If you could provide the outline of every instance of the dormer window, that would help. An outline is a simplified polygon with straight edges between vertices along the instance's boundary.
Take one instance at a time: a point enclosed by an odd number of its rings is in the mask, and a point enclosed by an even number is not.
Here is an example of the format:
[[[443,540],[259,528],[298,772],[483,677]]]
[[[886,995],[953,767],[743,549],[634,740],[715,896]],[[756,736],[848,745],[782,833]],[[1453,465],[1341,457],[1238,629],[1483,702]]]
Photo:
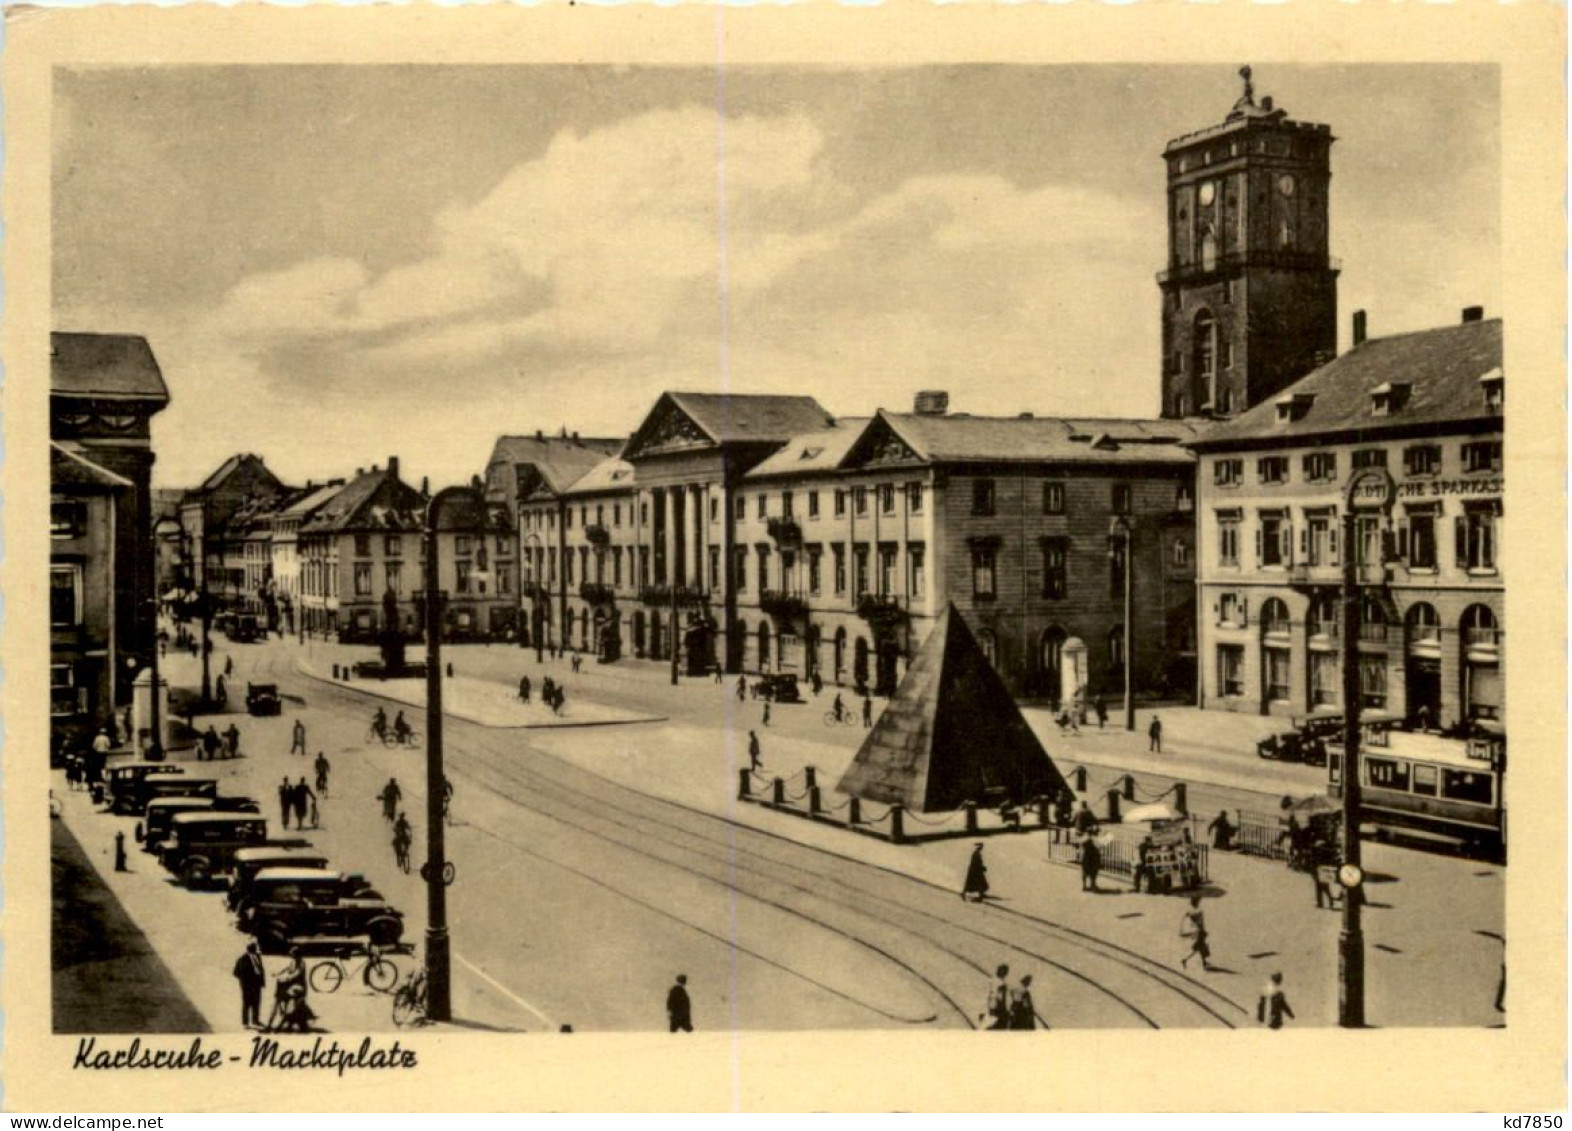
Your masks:
[[[1501,415],[1504,409],[1504,375],[1501,367],[1496,367],[1480,377],[1479,382],[1482,388],[1487,412],[1493,415]]]
[[[1307,414],[1315,399],[1314,393],[1287,393],[1276,399],[1277,423],[1284,424],[1301,419]]]
[[[1408,399],[1411,387],[1408,382],[1386,382],[1371,390],[1372,410],[1373,414],[1379,416],[1390,415],[1402,409]]]

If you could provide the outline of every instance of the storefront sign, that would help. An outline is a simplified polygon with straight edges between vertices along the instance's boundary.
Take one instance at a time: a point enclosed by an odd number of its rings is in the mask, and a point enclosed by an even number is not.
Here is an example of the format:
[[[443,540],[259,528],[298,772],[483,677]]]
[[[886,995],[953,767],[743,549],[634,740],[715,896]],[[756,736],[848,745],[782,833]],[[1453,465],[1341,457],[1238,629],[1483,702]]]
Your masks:
[[[1469,480],[1448,479],[1405,483],[1400,486],[1398,493],[1404,499],[1418,498],[1501,496],[1504,492],[1504,478]]]

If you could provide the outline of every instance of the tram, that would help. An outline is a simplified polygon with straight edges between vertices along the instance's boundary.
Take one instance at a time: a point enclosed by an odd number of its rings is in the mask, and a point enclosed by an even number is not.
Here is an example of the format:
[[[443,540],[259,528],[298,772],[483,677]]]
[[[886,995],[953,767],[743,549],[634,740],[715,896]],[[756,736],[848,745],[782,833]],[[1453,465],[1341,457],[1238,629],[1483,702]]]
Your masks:
[[[1461,743],[1431,735],[1367,730],[1359,755],[1362,824],[1376,825],[1377,833],[1399,832],[1425,840],[1461,846],[1504,861],[1506,836],[1505,785],[1505,739],[1498,736],[1480,736]],[[1328,793],[1335,798],[1342,798],[1343,750],[1340,744],[1328,744]]]

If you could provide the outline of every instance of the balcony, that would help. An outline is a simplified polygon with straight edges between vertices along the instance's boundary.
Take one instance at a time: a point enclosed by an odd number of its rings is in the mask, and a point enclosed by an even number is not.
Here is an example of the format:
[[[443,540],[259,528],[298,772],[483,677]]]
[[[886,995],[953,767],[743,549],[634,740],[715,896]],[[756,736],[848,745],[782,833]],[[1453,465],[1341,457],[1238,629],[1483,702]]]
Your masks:
[[[761,594],[759,605],[763,611],[776,618],[789,619],[806,616],[809,607],[806,599],[799,595],[775,590],[766,590]]]
[[[801,528],[794,517],[789,516],[769,517],[766,523],[768,534],[779,546],[790,547],[800,546],[802,542],[802,533]]]
[[[614,604],[615,596],[612,587],[601,583],[591,582],[584,582],[579,589],[579,595],[586,603],[597,606]]]
[[[1253,251],[1217,256],[1210,266],[1198,261],[1190,264],[1177,264],[1157,274],[1159,284],[1192,280],[1231,273],[1247,267],[1256,267],[1295,270],[1322,270],[1341,271],[1341,261],[1335,257],[1313,252],[1289,251]]]
[[[605,546],[609,544],[611,539],[609,530],[603,525],[598,523],[589,525],[584,528],[586,540],[594,546]]]
[[[866,593],[858,599],[856,610],[858,616],[873,626],[890,625],[904,620],[907,614],[901,606],[898,598],[894,596]]]
[[[1492,650],[1499,648],[1502,631],[1497,627],[1480,628],[1476,627],[1465,629],[1465,640],[1469,649]]]
[[[1389,626],[1383,622],[1372,622],[1364,621],[1359,626],[1358,639],[1361,643],[1382,644],[1388,643]]]
[[[678,606],[702,606],[708,603],[708,594],[703,590],[681,586],[672,587],[664,584],[641,585],[639,592],[639,600],[644,606],[661,607],[668,607],[675,601]]]

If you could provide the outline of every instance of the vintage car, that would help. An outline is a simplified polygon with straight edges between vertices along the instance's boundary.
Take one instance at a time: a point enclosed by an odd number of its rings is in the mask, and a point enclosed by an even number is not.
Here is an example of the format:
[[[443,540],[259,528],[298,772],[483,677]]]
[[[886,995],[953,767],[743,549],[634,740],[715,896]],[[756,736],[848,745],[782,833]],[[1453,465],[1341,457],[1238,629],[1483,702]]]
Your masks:
[[[261,871],[273,868],[325,869],[328,865],[328,859],[324,852],[304,840],[274,840],[257,846],[240,849],[235,853],[227,893],[227,904],[232,911],[239,911],[248,901],[252,882]]]
[[[219,784],[216,779],[191,777],[183,775],[154,775],[132,784],[111,801],[112,812],[123,815],[139,815],[145,813],[147,804],[158,798],[189,797],[217,799]]]
[[[171,833],[158,848],[159,860],[165,868],[179,878],[186,887],[195,890],[232,871],[235,851],[259,844],[267,840],[267,821],[256,813],[232,811],[199,811],[177,814],[171,820]]]
[[[230,641],[238,643],[247,643],[256,641],[264,635],[259,618],[252,614],[240,613],[231,613],[220,618],[221,629]]]
[[[171,836],[173,817],[179,813],[203,811],[224,811],[254,813],[261,811],[259,804],[251,798],[226,798],[191,796],[155,797],[148,802],[138,832],[143,842],[143,850],[157,854],[160,842]]]
[[[176,776],[185,774],[183,767],[165,762],[135,761],[105,768],[103,776],[109,804],[117,812],[138,811],[146,804],[136,806],[135,810],[129,810],[120,798],[136,789],[145,778],[156,776]]]
[[[759,697],[768,701],[778,703],[803,703],[796,674],[774,674],[760,676],[757,683]]]
[[[381,898],[364,894],[365,889],[339,871],[290,867],[263,869],[253,877],[247,902],[239,918],[240,929],[256,937],[266,951],[275,953],[287,949],[293,941],[301,938],[366,939],[374,945],[390,946],[400,941],[404,930],[403,915]]]
[[[247,683],[246,707],[249,714],[253,716],[275,716],[281,714],[281,702],[277,686],[270,683]]]

